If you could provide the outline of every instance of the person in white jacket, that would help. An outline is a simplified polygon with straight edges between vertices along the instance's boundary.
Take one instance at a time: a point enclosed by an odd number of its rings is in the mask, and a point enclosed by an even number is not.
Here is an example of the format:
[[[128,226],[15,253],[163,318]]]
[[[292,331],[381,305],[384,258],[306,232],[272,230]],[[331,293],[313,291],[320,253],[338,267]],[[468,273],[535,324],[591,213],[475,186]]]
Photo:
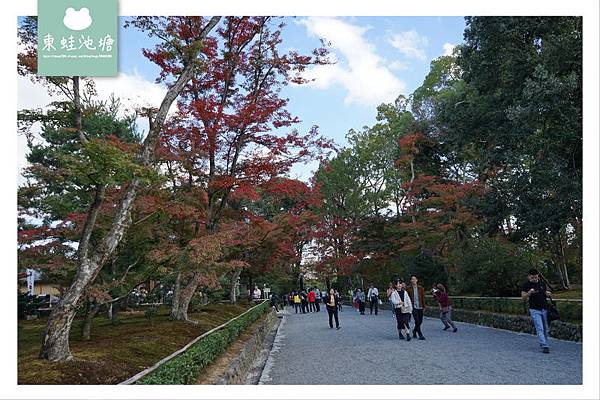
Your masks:
[[[406,340],[411,341],[410,332],[410,319],[413,309],[411,300],[405,289],[404,283],[400,280],[396,282],[396,289],[391,292],[390,299],[394,308],[397,324],[399,340],[405,340],[402,331],[406,334]]]

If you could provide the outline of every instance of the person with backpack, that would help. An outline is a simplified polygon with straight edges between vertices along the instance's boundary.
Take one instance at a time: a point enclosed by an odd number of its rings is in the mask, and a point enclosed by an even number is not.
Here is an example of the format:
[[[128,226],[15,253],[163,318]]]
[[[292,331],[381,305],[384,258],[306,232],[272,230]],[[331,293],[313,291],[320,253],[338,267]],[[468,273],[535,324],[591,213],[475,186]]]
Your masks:
[[[403,283],[400,279],[396,284],[396,288],[391,293],[390,298],[394,308],[397,323],[397,327],[399,338],[399,340],[404,340],[403,331],[406,335],[406,340],[411,341],[410,330],[410,318],[412,311],[412,303]]]
[[[532,319],[542,352],[546,354],[550,353],[548,341],[549,334],[548,311],[547,297],[550,297],[551,293],[544,282],[540,280],[540,275],[537,269],[533,268],[528,271],[528,280],[522,286],[521,296],[523,300],[528,301],[529,305],[529,312]]]
[[[375,315],[378,315],[379,301],[379,293],[377,288],[372,284],[371,284],[368,291],[367,296],[369,300],[370,304],[370,312],[371,316],[373,313],[373,309],[375,309]]]
[[[441,284],[437,284],[435,288],[432,291],[433,296],[437,301],[439,305],[440,309],[440,318],[444,326],[443,330],[446,330],[452,327],[455,334],[457,332],[457,328],[451,318],[452,308],[452,302],[447,293],[445,286]]]

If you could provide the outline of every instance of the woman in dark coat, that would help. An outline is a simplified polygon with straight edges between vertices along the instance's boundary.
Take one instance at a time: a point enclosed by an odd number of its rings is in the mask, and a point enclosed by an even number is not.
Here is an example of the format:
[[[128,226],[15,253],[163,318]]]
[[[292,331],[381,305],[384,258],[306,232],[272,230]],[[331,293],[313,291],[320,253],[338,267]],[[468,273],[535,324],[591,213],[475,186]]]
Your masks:
[[[333,328],[333,319],[335,319],[336,329],[340,329],[338,314],[338,307],[340,303],[339,297],[335,293],[335,289],[331,288],[327,297],[326,302],[326,308],[328,313],[329,321],[329,325],[332,330]]]

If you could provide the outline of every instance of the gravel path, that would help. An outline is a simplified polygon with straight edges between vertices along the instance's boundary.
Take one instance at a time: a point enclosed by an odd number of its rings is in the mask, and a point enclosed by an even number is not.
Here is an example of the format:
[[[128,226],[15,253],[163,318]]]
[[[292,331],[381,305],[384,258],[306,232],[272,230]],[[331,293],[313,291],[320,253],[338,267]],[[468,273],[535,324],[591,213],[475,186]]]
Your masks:
[[[347,305],[340,315],[341,330],[329,329],[326,312],[322,309],[319,314],[293,314],[287,309],[261,379],[260,384],[508,384],[582,384],[582,344],[550,339],[551,354],[543,354],[540,350],[535,336],[457,322],[458,332],[443,331],[441,321],[426,317],[422,329],[427,340],[400,341],[397,336],[396,325],[390,310],[382,310],[378,316],[370,315],[368,308],[364,317]]]

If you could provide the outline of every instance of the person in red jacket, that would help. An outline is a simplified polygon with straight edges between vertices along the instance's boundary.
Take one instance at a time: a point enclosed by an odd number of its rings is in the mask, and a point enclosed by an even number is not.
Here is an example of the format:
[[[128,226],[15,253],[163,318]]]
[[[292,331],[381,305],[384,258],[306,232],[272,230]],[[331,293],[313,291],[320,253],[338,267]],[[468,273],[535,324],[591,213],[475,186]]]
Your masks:
[[[316,312],[316,304],[315,306],[316,295],[313,289],[311,289],[308,293],[307,297],[308,297],[309,308],[309,312]]]
[[[446,330],[451,327],[453,328],[453,332],[457,332],[457,328],[451,318],[452,306],[452,302],[448,295],[445,287],[441,284],[437,284],[432,290],[432,294],[439,304],[440,308],[440,318],[443,323],[445,327],[442,329]]]

